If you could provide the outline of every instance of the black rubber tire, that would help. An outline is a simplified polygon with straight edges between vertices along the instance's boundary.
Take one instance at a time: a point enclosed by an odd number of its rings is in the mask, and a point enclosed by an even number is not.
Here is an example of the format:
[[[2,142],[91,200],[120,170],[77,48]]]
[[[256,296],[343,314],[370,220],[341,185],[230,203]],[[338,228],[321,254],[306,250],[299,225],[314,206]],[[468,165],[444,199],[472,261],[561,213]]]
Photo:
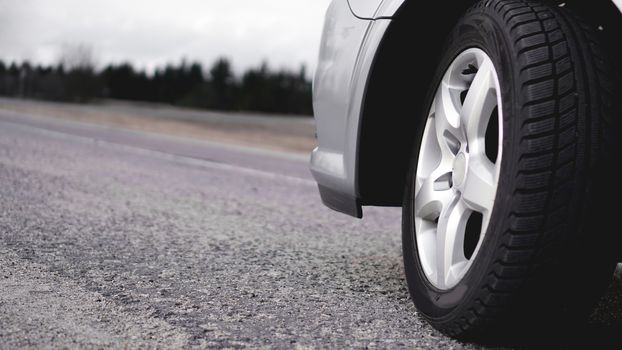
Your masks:
[[[464,15],[452,32],[427,101],[429,105],[442,75],[456,56],[468,48],[476,47],[485,51],[492,59],[501,82],[504,138],[500,181],[490,224],[480,250],[470,270],[458,285],[447,291],[439,291],[430,284],[422,271],[417,252],[414,228],[414,199],[413,182],[421,138],[416,140],[403,207],[403,250],[406,275],[411,296],[420,313],[435,327],[448,335],[464,339],[494,340],[499,338],[516,339],[526,334],[536,334],[542,326],[550,334],[554,325],[563,330],[585,319],[610,280],[615,267],[614,232],[607,221],[615,216],[615,208],[606,207],[605,195],[616,182],[606,169],[611,160],[615,134],[609,126],[615,111],[610,67],[601,51],[595,32],[564,8],[535,1],[488,0],[479,2]]]

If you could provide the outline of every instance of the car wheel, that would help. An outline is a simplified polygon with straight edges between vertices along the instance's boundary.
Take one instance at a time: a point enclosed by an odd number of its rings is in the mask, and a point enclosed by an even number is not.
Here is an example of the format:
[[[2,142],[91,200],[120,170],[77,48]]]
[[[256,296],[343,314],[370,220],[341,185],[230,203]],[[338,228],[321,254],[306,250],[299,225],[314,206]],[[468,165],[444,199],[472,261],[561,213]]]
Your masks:
[[[449,335],[461,338],[507,336],[537,329],[543,325],[570,325],[584,319],[610,279],[616,264],[611,244],[612,230],[607,225],[612,210],[605,199],[607,188],[616,183],[607,168],[613,135],[607,124],[613,115],[612,84],[609,80],[610,71],[593,32],[566,9],[540,2],[489,0],[478,3],[463,16],[451,34],[428,99],[428,109],[415,144],[403,208],[403,244],[405,268],[409,289],[418,310],[432,325]]]

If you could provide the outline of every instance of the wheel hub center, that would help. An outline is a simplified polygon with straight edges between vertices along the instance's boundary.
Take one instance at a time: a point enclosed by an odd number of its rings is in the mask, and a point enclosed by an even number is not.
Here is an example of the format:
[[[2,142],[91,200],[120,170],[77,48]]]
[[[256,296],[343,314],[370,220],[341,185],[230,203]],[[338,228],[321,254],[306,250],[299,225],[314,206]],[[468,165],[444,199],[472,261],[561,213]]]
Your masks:
[[[454,160],[453,166],[452,179],[454,187],[458,187],[462,186],[465,180],[467,171],[467,157],[465,153],[461,152],[456,157]]]

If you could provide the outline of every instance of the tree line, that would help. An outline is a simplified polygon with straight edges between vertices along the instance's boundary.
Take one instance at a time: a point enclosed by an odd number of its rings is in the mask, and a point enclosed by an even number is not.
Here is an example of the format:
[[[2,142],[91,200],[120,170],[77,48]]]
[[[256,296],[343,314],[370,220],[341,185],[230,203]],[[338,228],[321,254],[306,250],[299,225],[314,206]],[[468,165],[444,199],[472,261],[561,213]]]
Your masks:
[[[311,85],[303,65],[298,72],[284,70],[272,71],[266,63],[246,71],[240,76],[235,76],[230,60],[223,58],[219,59],[207,70],[198,62],[188,62],[184,60],[177,64],[170,64],[157,69],[151,74],[135,68],[131,63],[111,64],[99,70],[95,69],[89,52],[74,52],[64,58],[56,65],[33,65],[28,62],[14,63],[8,64],[0,60],[0,95],[7,96],[82,103],[101,98],[165,103],[180,106],[228,111],[254,111],[270,113],[297,114],[311,115],[312,111],[311,100]]]

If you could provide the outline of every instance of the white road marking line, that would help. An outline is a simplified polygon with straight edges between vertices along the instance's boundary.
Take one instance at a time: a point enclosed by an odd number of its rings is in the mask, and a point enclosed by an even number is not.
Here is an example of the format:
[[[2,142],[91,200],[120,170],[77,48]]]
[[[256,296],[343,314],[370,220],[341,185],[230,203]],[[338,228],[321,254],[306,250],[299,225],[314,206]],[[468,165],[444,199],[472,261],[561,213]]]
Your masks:
[[[142,136],[143,137],[164,139],[168,141],[174,141],[213,147],[223,150],[231,150],[245,153],[270,156],[274,158],[280,158],[294,161],[309,162],[309,155],[298,153],[293,153],[271,149],[255,148],[248,146],[232,144],[207,140],[201,140],[172,135],[161,134],[154,132],[126,129],[118,127],[94,124],[78,121],[71,121],[22,112],[18,111],[4,110],[0,108],[0,112],[20,118],[24,118],[39,122],[54,124],[67,127],[80,127],[103,131],[119,131],[125,134]],[[22,125],[29,125],[36,128],[48,130],[50,129],[27,124]],[[13,121],[9,121],[3,120],[0,114],[0,121],[10,123],[16,123]]]
[[[275,180],[283,180],[295,183],[316,186],[315,181],[307,179],[250,168],[236,165],[222,163],[159,151],[134,146],[111,142],[90,137],[82,136],[51,130],[29,125],[0,120],[0,123],[9,124],[15,127],[27,129],[52,137],[56,137],[62,139],[71,139],[76,141],[90,143],[98,145],[105,145],[113,149],[122,150],[142,155],[148,155],[171,161],[177,161],[188,165],[192,165],[211,169],[236,172]]]

